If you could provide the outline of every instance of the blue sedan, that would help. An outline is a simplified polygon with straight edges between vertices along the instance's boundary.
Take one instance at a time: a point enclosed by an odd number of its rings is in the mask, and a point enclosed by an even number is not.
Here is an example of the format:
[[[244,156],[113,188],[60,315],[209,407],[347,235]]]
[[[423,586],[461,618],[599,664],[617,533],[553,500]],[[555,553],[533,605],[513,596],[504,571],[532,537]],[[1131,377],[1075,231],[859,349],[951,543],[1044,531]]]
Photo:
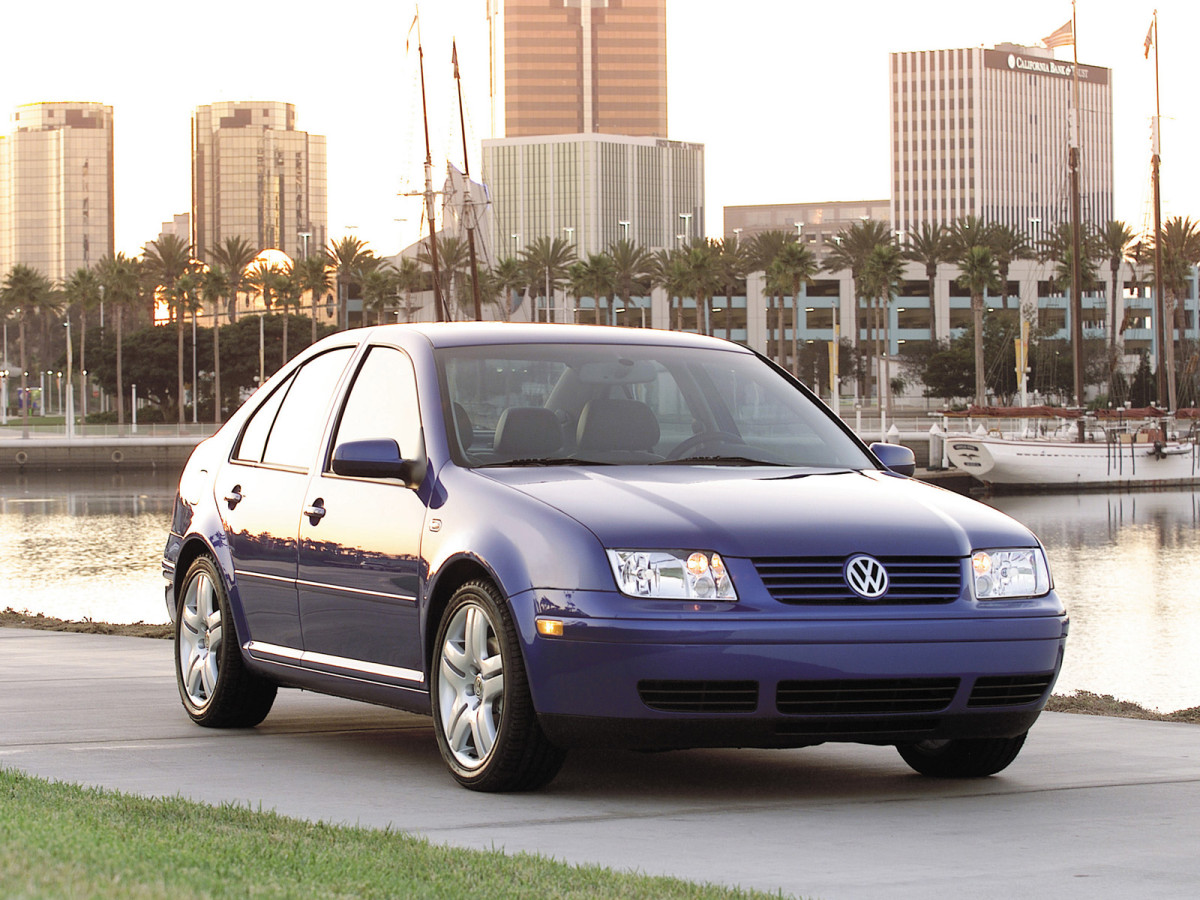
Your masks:
[[[267,717],[279,687],[302,688],[432,715],[438,747],[452,775],[467,788],[488,791],[535,789],[553,779],[570,747],[800,747],[833,741],[893,745],[918,772],[941,777],[991,776],[1013,761],[1046,701],[1061,666],[1068,622],[1038,539],[1020,524],[972,500],[914,481],[912,452],[889,443],[866,447],[806,388],[763,357],[730,342],[657,330],[465,323],[371,328],[331,335],[288,363],[192,456],[182,475],[163,562],[180,697],[189,717],[204,727],[252,727]]]

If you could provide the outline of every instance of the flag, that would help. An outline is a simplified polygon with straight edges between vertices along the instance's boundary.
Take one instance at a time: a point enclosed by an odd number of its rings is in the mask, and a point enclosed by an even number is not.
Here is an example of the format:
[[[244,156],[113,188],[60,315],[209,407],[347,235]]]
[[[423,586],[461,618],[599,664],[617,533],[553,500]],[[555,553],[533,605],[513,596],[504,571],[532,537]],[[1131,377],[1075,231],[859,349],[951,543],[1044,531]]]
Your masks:
[[[1144,43],[1144,48],[1145,58],[1148,59],[1150,51],[1154,43],[1154,38],[1155,24],[1153,19],[1146,35]]]
[[[460,78],[459,68],[457,56],[456,41],[452,39],[452,54],[453,76],[456,80]]]
[[[1074,45],[1073,20],[1069,20],[1050,34],[1042,39],[1044,45],[1048,48],[1053,48]]]
[[[406,35],[405,52],[407,53],[409,49],[409,46],[413,29],[418,27],[418,15],[414,15],[414,18]],[[419,38],[419,31],[418,36]]]

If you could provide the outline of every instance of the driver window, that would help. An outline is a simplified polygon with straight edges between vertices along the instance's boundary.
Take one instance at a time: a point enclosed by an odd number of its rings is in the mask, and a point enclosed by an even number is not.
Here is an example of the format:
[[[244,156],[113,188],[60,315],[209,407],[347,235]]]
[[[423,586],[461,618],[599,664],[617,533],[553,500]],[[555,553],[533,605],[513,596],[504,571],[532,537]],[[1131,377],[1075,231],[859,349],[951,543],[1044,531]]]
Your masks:
[[[388,438],[397,440],[402,458],[413,459],[420,455],[420,420],[413,366],[405,353],[390,347],[375,346],[370,349],[351,386],[339,424],[334,446],[357,440]]]

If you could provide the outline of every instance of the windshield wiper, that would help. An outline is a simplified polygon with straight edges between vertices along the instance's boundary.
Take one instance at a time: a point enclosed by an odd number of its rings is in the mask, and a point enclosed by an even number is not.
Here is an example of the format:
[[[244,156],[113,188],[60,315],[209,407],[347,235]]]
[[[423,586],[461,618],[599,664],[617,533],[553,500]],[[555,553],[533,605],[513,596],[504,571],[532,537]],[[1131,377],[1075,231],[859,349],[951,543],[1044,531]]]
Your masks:
[[[653,465],[687,465],[694,464],[721,465],[791,467],[791,464],[742,456],[726,455],[714,455],[712,456],[692,456],[671,460],[671,459],[654,462]]]
[[[615,463],[569,457],[528,457],[482,464],[477,468],[508,467],[558,466],[613,465]]]

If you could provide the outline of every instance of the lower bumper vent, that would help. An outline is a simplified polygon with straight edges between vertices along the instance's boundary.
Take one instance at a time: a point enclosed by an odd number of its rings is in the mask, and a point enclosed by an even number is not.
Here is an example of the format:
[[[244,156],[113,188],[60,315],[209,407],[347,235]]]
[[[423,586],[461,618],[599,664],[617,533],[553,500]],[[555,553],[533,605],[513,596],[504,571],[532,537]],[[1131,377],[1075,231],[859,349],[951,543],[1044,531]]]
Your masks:
[[[643,680],[638,683],[639,694],[644,704],[653,709],[672,712],[713,713],[751,713],[758,708],[758,683],[752,680],[738,681],[676,680]]]
[[[952,702],[959,685],[958,678],[913,678],[909,679],[862,679],[791,681],[780,682],[776,702],[779,713],[799,715],[867,715],[935,712],[945,709]]]
[[[972,708],[983,707],[1024,705],[1038,701],[1049,688],[1053,677],[1052,673],[1035,675],[1001,676],[990,676],[978,678],[971,692],[967,705]]]

